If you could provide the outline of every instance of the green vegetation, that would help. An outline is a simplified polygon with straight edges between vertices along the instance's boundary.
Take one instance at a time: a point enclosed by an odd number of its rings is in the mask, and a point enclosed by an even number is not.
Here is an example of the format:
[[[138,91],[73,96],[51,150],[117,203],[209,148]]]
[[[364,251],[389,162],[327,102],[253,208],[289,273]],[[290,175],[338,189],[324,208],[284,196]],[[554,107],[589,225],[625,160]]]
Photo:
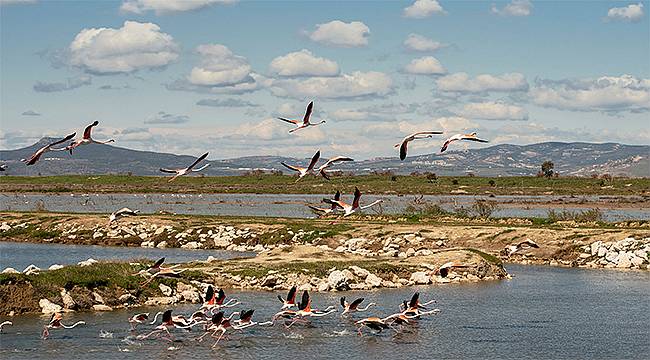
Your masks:
[[[449,194],[453,191],[471,194],[523,194],[530,195],[550,193],[561,195],[600,194],[638,194],[650,191],[650,178],[612,178],[604,184],[602,179],[594,178],[560,177],[555,178],[535,177],[499,177],[495,178],[471,176],[451,177],[436,177],[434,181],[428,174],[416,174],[401,176],[390,174],[382,174],[351,176],[334,176],[330,182],[316,177],[308,177],[295,184],[294,177],[284,175],[254,174],[250,175],[218,177],[182,177],[169,184],[164,177],[113,175],[89,176],[80,175],[68,176],[46,176],[38,177],[4,176],[0,177],[0,184],[5,192],[59,192],[130,193],[177,193],[181,192],[194,193],[334,193],[337,189],[347,195],[352,193],[357,186],[363,193],[382,194]]]
[[[588,222],[603,222],[604,217],[603,212],[599,209],[596,208],[583,211],[569,211],[565,210],[561,211],[556,211],[552,209],[547,212],[547,217],[550,222],[565,221]]]

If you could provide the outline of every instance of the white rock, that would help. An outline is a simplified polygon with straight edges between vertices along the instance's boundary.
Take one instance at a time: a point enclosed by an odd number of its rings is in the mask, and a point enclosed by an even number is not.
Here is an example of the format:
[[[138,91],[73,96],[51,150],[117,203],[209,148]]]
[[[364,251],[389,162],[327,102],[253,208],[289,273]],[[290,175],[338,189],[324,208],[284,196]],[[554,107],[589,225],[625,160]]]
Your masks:
[[[156,248],[163,249],[167,247],[168,243],[166,241],[162,241],[156,245]]]
[[[2,272],[2,274],[19,274],[20,272],[15,269],[11,267],[6,267]]]
[[[102,304],[97,304],[93,305],[93,310],[98,311],[111,311],[114,309],[109,306]]]
[[[104,236],[105,235],[101,232],[99,231],[95,231],[97,232],[94,232],[92,237],[94,238],[92,239],[96,239]]]
[[[602,243],[602,241],[597,241],[593,243],[592,243],[590,247],[591,255],[593,256],[597,255],[599,250]]]
[[[410,281],[412,281],[416,283],[417,284],[429,284],[431,281],[430,276],[425,272],[415,272],[411,274]]]
[[[610,251],[606,254],[605,258],[608,262],[615,263],[617,263],[619,253],[615,251]]]
[[[139,234],[138,237],[142,239],[143,240],[148,238],[150,236],[145,232],[143,232]]]
[[[317,289],[317,291],[320,292],[325,292],[329,291],[330,287],[328,281],[322,281],[318,284]]]
[[[336,270],[332,272],[331,272],[328,277],[328,282],[330,286],[332,289],[341,290],[345,290],[349,288],[348,279],[342,271]]]
[[[98,262],[98,261],[92,258],[90,258],[84,261],[78,262],[78,265],[83,266],[81,267],[89,266]]]
[[[178,301],[176,297],[153,297],[145,301],[145,305],[148,306],[153,306],[170,305],[175,303]]]
[[[360,267],[356,266],[350,266],[349,268],[353,273],[356,276],[362,279],[365,279],[370,273],[369,271]]]
[[[49,301],[48,299],[40,299],[39,301],[39,305],[41,308],[42,313],[47,314],[55,313],[60,312],[62,311],[62,307]]]
[[[616,263],[618,268],[630,268],[632,264],[628,255],[628,253],[624,252],[620,252],[615,262]]]
[[[0,227],[0,231],[7,231],[11,229],[11,226],[9,225],[5,222],[4,221]]]
[[[161,228],[157,228],[154,233],[154,236],[157,236],[161,234],[165,231],[165,228],[163,227],[159,227]]]
[[[366,278],[364,282],[372,287],[380,287],[382,284],[382,279],[379,277],[373,274],[369,274]]]
[[[188,249],[198,249],[202,247],[202,244],[198,242],[191,241],[181,246],[181,248]]]
[[[68,292],[64,289],[61,290],[61,295],[63,304],[66,309],[72,309],[76,307],[76,303]]]
[[[406,251],[406,255],[407,257],[411,257],[415,255],[416,252],[415,249],[411,248],[408,248]]]
[[[168,297],[172,295],[173,291],[171,287],[168,286],[161,283],[160,285],[159,283],[159,288],[161,291],[163,295],[168,296]]]
[[[23,274],[28,275],[38,274],[41,269],[36,266],[33,264],[32,264],[28,266],[23,270]]]

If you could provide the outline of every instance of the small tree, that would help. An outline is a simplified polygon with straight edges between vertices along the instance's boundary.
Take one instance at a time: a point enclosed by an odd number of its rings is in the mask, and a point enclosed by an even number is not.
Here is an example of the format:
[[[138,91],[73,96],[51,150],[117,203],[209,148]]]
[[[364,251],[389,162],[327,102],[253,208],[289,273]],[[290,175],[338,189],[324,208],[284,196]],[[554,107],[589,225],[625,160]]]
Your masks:
[[[553,172],[554,167],[554,163],[550,161],[546,161],[541,165],[542,173],[543,173],[545,177],[550,178],[554,175],[554,170]]]

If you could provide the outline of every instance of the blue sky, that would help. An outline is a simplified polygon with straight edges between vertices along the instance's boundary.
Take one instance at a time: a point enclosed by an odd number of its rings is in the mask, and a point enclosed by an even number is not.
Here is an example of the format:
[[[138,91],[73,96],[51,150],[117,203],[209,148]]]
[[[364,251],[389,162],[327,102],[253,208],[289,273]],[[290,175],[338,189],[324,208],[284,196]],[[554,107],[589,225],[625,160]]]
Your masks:
[[[364,2],[188,0],[60,1],[32,1],[0,0],[0,149],[27,146],[43,136],[58,136],[82,129],[96,118],[96,138],[115,137],[117,146],[194,155],[209,150],[213,159],[262,154],[308,157],[320,148],[324,157],[347,155],[361,158],[394,155],[392,145],[409,132],[419,130],[444,130],[446,134],[475,131],[495,143],[524,144],[543,141],[580,141],[650,144],[650,31],[647,1],[584,1],[564,2],[519,0],[498,2],[444,1]],[[315,100],[314,120],[327,119],[327,124],[288,135],[288,125],[274,118],[278,116],[301,117],[308,100]],[[428,153],[437,150],[442,139],[413,143],[413,153]],[[459,149],[486,145],[460,144]]]

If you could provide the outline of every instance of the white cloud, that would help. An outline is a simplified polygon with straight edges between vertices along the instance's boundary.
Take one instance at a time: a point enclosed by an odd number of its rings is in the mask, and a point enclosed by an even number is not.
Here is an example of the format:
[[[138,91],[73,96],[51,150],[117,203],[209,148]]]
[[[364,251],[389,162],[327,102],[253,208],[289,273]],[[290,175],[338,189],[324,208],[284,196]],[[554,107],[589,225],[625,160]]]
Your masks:
[[[123,12],[139,14],[149,11],[154,11],[157,15],[171,13],[196,10],[216,4],[231,4],[237,2],[237,0],[125,0],[119,8]]]
[[[41,116],[41,114],[33,110],[26,110],[28,111],[24,111],[21,115],[26,116]]]
[[[509,4],[505,5],[502,9],[497,8],[496,4],[492,4],[491,8],[491,12],[498,15],[505,16],[515,16],[513,17],[530,16],[533,6],[533,4],[528,0],[512,0]]]
[[[618,21],[635,22],[639,21],[644,17],[643,3],[639,2],[641,3],[635,4],[631,4],[625,7],[615,7],[608,10],[607,17],[608,20]]]
[[[641,112],[650,110],[650,79],[637,78],[630,75],[623,75],[619,77],[606,76],[595,79],[567,80],[554,81],[546,80],[539,80],[531,90],[530,95],[535,104],[546,107],[551,107],[564,110],[583,111],[597,111],[613,113],[626,111],[635,112]]]
[[[231,108],[244,107],[259,107],[260,105],[252,102],[240,99],[232,98],[226,99],[203,99],[199,100],[196,104],[200,106],[223,107]]]
[[[315,56],[309,51],[304,49],[300,51],[289,53],[283,56],[276,57],[270,64],[270,71],[275,74],[281,76],[334,76],[339,75],[339,67],[336,62],[325,58]]]
[[[245,82],[250,79],[251,68],[246,58],[233,54],[226,46],[218,44],[206,44],[198,46],[196,51],[200,54],[201,58],[200,64],[192,69],[188,79],[191,84],[202,86],[227,86]]]
[[[413,51],[428,52],[432,52],[440,49],[446,46],[446,45],[436,41],[427,38],[419,34],[411,33],[406,39],[403,44],[408,49]]]
[[[33,4],[37,2],[36,0],[0,0],[0,4],[1,6],[8,5],[30,4]]]
[[[368,37],[370,34],[370,29],[363,22],[355,21],[347,23],[337,20],[326,23],[316,25],[316,29],[308,36],[312,41],[331,46],[346,47],[357,47],[366,46],[368,43]]]
[[[449,92],[472,93],[477,93],[493,91],[503,92],[522,91],[527,91],[529,86],[523,74],[517,73],[508,73],[501,75],[495,75],[485,74],[479,75],[474,78],[470,78],[468,74],[463,72],[451,74],[440,78],[436,81],[438,90]]]
[[[85,75],[81,75],[81,76],[69,78],[64,82],[44,82],[40,81],[36,82],[33,86],[33,90],[37,92],[47,92],[45,93],[54,92],[68,91],[84,86],[89,85],[93,82],[91,76]]]
[[[404,71],[409,74],[426,75],[441,75],[447,73],[447,71],[437,59],[431,56],[427,56],[421,58],[415,59],[405,66]]]
[[[497,102],[488,101],[486,102],[466,104],[461,112],[462,116],[469,118],[475,118],[489,120],[528,120],[528,113],[524,108],[514,105]]]
[[[189,117],[186,115],[175,115],[167,113],[162,110],[155,115],[149,118],[144,121],[145,124],[178,124],[185,123],[189,122]]]
[[[75,38],[69,47],[69,64],[82,68],[88,72],[101,74],[118,73],[128,73],[143,69],[159,68],[168,65],[178,58],[179,48],[171,36],[160,31],[160,27],[152,23],[141,23],[133,21],[125,21],[123,27],[118,29],[108,28],[97,28],[83,29]]]
[[[403,12],[403,16],[410,18],[425,18],[430,16],[433,14],[445,14],[447,13],[442,7],[436,0],[417,0],[410,6],[404,8]]]
[[[357,71],[350,74],[345,74],[335,77],[313,77],[302,80],[294,79],[283,79],[273,80],[270,85],[270,89],[274,95],[282,97],[289,97],[298,99],[313,98],[348,99],[385,96],[393,92],[393,86],[392,79],[384,73],[372,71],[366,72]]]

